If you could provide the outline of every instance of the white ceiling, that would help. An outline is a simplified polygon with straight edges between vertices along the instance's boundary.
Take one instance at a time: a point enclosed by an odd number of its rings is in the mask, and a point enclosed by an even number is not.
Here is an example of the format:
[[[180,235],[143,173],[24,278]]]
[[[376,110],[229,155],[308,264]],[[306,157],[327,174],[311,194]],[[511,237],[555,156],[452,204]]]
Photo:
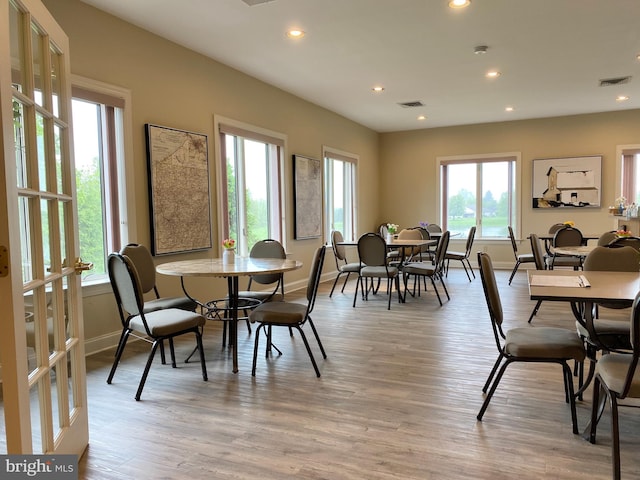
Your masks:
[[[446,0],[275,0],[251,6],[240,0],[82,0],[91,5],[380,132],[640,108],[640,6],[640,0],[474,0],[466,10],[450,10]],[[599,80],[631,76],[630,83],[600,88]],[[293,26],[306,31],[306,37],[293,42],[284,33]],[[486,71],[497,68],[503,75],[493,80],[485,78]],[[402,108],[397,103],[421,101],[425,107]],[[489,46],[485,55],[473,54],[477,44]],[[375,85],[384,85],[385,92],[375,95],[370,89]],[[630,96],[627,102],[615,102],[618,95]],[[504,112],[507,105],[514,106],[514,112]],[[427,120],[418,121],[417,116],[426,114]]]

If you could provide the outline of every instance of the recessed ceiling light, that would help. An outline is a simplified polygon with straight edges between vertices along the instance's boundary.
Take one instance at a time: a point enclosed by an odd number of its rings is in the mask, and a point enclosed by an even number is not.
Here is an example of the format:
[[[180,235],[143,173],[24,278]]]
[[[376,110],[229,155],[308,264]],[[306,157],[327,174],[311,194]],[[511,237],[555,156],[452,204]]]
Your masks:
[[[616,101],[619,102],[623,102],[629,100],[629,97],[625,95],[620,95],[616,97]]]
[[[425,115],[421,115],[417,117],[417,120],[421,121],[426,120],[426,116]]]
[[[491,78],[496,78],[500,76],[501,74],[501,72],[494,70],[486,73],[486,77]]]
[[[506,106],[508,107],[505,107],[505,111],[507,112],[511,112],[514,111],[514,107],[510,106]]]
[[[463,8],[469,6],[471,2],[471,0],[449,0],[448,4],[450,8]]]
[[[299,29],[292,29],[288,31],[287,32],[287,37],[292,38],[301,38],[305,36],[305,32]]]
[[[372,86],[372,91],[377,92],[375,93],[380,93],[384,91],[384,87],[380,86],[374,86],[373,88]]]

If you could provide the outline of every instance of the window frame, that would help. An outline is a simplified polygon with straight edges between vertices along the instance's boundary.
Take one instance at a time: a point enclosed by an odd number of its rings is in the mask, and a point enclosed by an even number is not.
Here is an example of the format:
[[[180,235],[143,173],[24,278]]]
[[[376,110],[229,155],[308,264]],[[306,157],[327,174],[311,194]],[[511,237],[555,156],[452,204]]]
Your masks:
[[[446,179],[442,168],[447,165],[464,164],[479,164],[512,161],[514,170],[512,190],[510,194],[512,198],[511,221],[509,222],[514,230],[514,234],[518,237],[521,231],[522,214],[521,161],[521,152],[503,152],[499,153],[463,155],[436,157],[436,209],[438,213],[438,223],[442,226],[443,230],[447,228],[446,207],[444,197],[446,193],[445,183]],[[488,240],[502,240],[504,237],[483,237],[481,219],[476,216],[476,226],[478,230],[478,234],[476,238]],[[479,193],[476,194],[476,205],[481,204],[482,194],[482,183],[480,178],[476,177],[476,183]]]
[[[624,196],[628,202],[634,203],[635,196],[632,197],[629,193],[631,191],[640,193],[640,183],[636,184],[635,180],[638,176],[638,171],[640,168],[640,158],[637,158],[632,167],[632,180],[625,179],[625,156],[628,155],[640,156],[640,144],[635,144],[631,145],[618,145],[616,148],[616,188],[615,195],[612,200]]]
[[[130,90],[78,75],[72,74],[71,78],[72,90],[79,89],[94,95],[94,99],[102,104],[109,99],[118,99],[122,102],[119,106],[121,113],[121,118],[119,122],[114,122],[116,127],[112,141],[115,142],[117,175],[111,179],[109,191],[104,193],[108,195],[118,194],[119,229],[120,245],[124,245],[134,240],[135,231],[130,227],[137,224],[134,195],[129,192],[135,192],[135,183],[134,162],[127,162],[126,158],[134,158],[132,127],[131,94]],[[81,282],[84,296],[98,295],[110,292],[110,284],[108,274]],[[71,98],[78,98],[73,94]],[[90,262],[92,259],[83,259]],[[99,99],[103,96],[103,102]]]
[[[329,195],[334,193],[332,176],[327,174],[330,167],[327,161],[338,161],[351,165],[351,173],[348,178],[344,178],[343,182],[350,182],[350,194],[351,206],[349,214],[350,220],[350,232],[343,228],[342,232],[345,241],[356,241],[357,226],[358,198],[357,192],[359,155],[343,151],[327,146],[323,146],[322,154],[324,183],[323,190],[323,209],[324,239],[327,244],[331,244],[331,231],[335,229],[335,223],[333,217],[333,195]],[[343,210],[345,224],[347,221],[346,208]]]
[[[285,183],[285,158],[287,158],[287,135],[219,115],[214,115],[215,149],[216,174],[218,246],[220,255],[222,251],[222,241],[227,238],[229,230],[227,206],[226,164],[224,139],[226,134],[234,135],[258,142],[269,144],[270,154],[276,156],[276,171],[271,172],[271,183],[277,185],[278,191],[275,197],[277,204],[274,208],[278,212],[275,218],[270,219],[270,228],[280,231],[278,235],[271,235],[282,244],[286,252],[286,241],[287,237],[285,199],[286,192]],[[240,248],[239,255],[248,255],[249,246],[243,244],[239,239],[235,239]],[[272,200],[270,195],[268,201]]]

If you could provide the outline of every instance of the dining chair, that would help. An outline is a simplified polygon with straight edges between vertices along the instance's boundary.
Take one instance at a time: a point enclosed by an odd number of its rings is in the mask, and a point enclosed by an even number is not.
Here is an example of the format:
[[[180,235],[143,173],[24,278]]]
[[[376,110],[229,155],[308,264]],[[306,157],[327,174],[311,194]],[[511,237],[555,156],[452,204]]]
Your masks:
[[[413,262],[405,265],[402,271],[403,275],[403,280],[405,292],[405,297],[408,290],[407,285],[410,276],[415,276],[412,296],[416,296],[416,284],[418,288],[418,297],[420,294],[420,277],[424,278],[429,278],[438,299],[440,306],[443,306],[442,301],[435,282],[440,282],[448,299],[450,298],[444,279],[445,261],[445,255],[448,247],[450,235],[450,231],[445,231],[442,235],[437,245],[433,264],[426,262]]]
[[[173,338],[192,332],[196,338],[196,345],[199,352],[203,380],[208,381],[202,339],[202,329],[206,321],[204,316],[194,312],[178,308],[168,308],[150,311],[145,311],[144,306],[142,282],[137,270],[132,261],[128,256],[117,253],[113,253],[108,256],[108,273],[116,301],[123,329],[117,348],[114,361],[106,382],[111,384],[129,337],[134,332],[138,333],[137,337],[149,341],[152,345],[135,397],[139,401],[151,366],[158,346],[166,339],[169,344],[172,368],[176,368],[174,345]]]
[[[344,241],[341,231],[333,230],[331,233],[332,248],[336,264],[336,268],[338,272],[331,289],[329,297],[331,298],[339,278],[344,274],[347,274],[340,293],[343,293],[347,282],[351,274],[353,273],[357,274],[360,269],[360,262],[348,262],[346,252],[345,246],[340,244]]]
[[[477,256],[483,288],[498,352],[498,357],[483,387],[486,396],[477,417],[480,422],[486,410],[507,367],[513,363],[520,362],[525,364],[534,363],[557,363],[562,367],[565,393],[565,401],[570,404],[573,432],[578,435],[578,428],[572,371],[568,364],[569,359],[583,363],[585,356],[585,350],[582,342],[575,331],[553,327],[516,327],[503,331],[504,319],[503,309],[491,259],[488,253],[478,252]]]
[[[321,246],[315,251],[307,284],[306,293],[307,304],[283,301],[264,303],[252,310],[249,316],[251,322],[259,324],[255,334],[252,370],[252,376],[255,376],[260,333],[261,329],[267,337],[266,358],[272,352],[272,348],[276,349],[281,356],[282,352],[272,344],[272,327],[278,326],[298,329],[317,376],[321,375],[305,334],[302,328],[305,324],[309,323],[320,348],[323,358],[327,359],[327,356],[311,316],[314,307],[323,267],[326,250],[326,246]]]
[[[435,247],[432,245],[425,245],[421,247],[420,260],[423,261],[426,259],[433,261],[435,254]],[[424,227],[416,227],[416,229],[420,231],[422,236],[423,240],[431,240],[432,238],[430,232]]]
[[[596,440],[597,426],[605,408],[605,401],[609,401],[611,413],[611,425],[612,467],[613,479],[617,480],[621,479],[619,426],[619,416],[618,407],[623,406],[619,402],[627,398],[640,398],[640,371],[638,371],[638,361],[640,357],[640,292],[633,301],[628,327],[631,349],[631,353],[609,353],[600,357],[596,364],[593,391],[592,407],[589,434],[590,443],[595,444]]]
[[[583,245],[584,241],[582,234],[577,228],[565,225],[555,232],[551,243],[552,247],[577,246]],[[578,271],[582,266],[582,258],[575,256],[560,255],[552,252],[552,254],[548,261],[548,268],[553,270],[556,266],[565,267],[570,267]]]
[[[535,259],[533,253],[529,253],[519,254],[517,244],[514,233],[512,227],[508,224],[508,231],[516,263],[509,278],[508,284],[511,285],[513,279],[520,265],[524,263],[535,263]]]
[[[531,249],[534,257],[534,261],[536,266],[536,270],[540,271],[546,269],[547,265],[545,261],[545,255],[544,250],[541,244],[540,240],[537,235],[532,233],[529,238],[530,238]],[[538,300],[528,319],[528,323],[532,322],[533,318],[537,313],[541,305],[542,300]]]
[[[138,274],[143,295],[151,294],[155,297],[144,301],[144,313],[152,311],[169,308],[178,308],[194,312],[198,305],[196,301],[188,296],[170,297],[162,297],[160,294],[156,284],[156,270],[152,255],[146,246],[135,243],[130,243],[120,249],[120,254],[127,256],[135,267]]]
[[[475,280],[475,275],[469,259],[476,232],[476,226],[472,226],[468,233],[464,252],[452,251],[447,251],[445,255],[446,263],[446,274],[448,277],[449,265],[450,260],[455,260],[460,261],[470,282],[472,281],[471,274]]]
[[[614,229],[614,231],[607,231],[600,235],[598,239],[597,244],[599,246],[605,246],[607,245],[618,238],[616,234]]]
[[[636,252],[640,252],[640,237],[632,236],[620,236],[611,241],[607,246],[611,247],[615,247],[628,246],[634,249]]]
[[[398,254],[395,259],[391,259],[391,264],[400,268],[408,262],[418,259],[422,250],[421,246],[417,246],[413,247],[401,247],[397,249]],[[398,234],[398,240],[423,240],[423,235],[419,230],[411,228],[412,229],[402,229]]]
[[[379,235],[375,233],[365,233],[359,238],[357,246],[360,264],[360,268],[354,296],[353,306],[355,308],[358,294],[359,287],[364,300],[368,300],[369,292],[377,293],[379,284],[381,279],[387,279],[388,303],[388,309],[390,309],[392,292],[392,285],[395,285],[399,302],[402,302],[402,295],[400,291],[399,278],[399,271],[397,267],[389,264],[387,260],[387,246],[385,240]],[[378,279],[378,286],[373,287],[373,280]]]

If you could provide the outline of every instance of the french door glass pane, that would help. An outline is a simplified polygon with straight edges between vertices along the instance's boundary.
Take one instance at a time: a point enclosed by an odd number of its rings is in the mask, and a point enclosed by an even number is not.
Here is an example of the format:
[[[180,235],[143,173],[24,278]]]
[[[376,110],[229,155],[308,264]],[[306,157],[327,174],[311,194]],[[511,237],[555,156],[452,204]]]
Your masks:
[[[45,124],[43,116],[39,114],[36,114],[36,135],[37,147],[38,169],[38,184],[41,191],[47,191],[47,178],[46,171],[47,173],[46,165],[47,167],[45,148]]]
[[[42,38],[36,25],[32,24],[31,32],[32,42],[32,56],[33,72],[35,92],[33,92],[33,97],[37,105],[43,106],[43,80],[44,66]]]
[[[477,196],[476,189],[477,168],[476,164],[451,164],[447,166],[447,177],[448,181],[447,190],[448,195],[447,202],[447,229],[453,233],[466,234],[470,227],[476,224],[476,200]]]
[[[50,67],[51,71],[50,74],[51,78],[50,78],[52,90],[52,112],[56,117],[60,117],[60,84],[61,64],[61,60],[60,56],[53,45],[50,45],[49,52],[50,50]]]
[[[44,388],[41,384],[45,381],[41,379],[32,386],[30,390],[30,410],[32,434],[32,447],[34,452],[43,452],[43,447],[44,443],[43,438],[43,432],[41,426],[41,402],[39,401],[40,393],[43,393]]]
[[[18,11],[14,4],[10,2],[9,7],[10,52],[11,58],[11,80],[14,87],[19,91],[23,91],[24,83],[24,62],[23,21],[22,13]]]
[[[42,233],[42,245],[43,253],[44,271],[44,275],[51,271],[51,248],[50,241],[51,243],[50,227],[49,216],[50,206],[48,200],[41,200],[40,205],[41,211]]]
[[[26,188],[28,183],[27,170],[26,145],[24,133],[24,105],[14,98],[13,103],[13,120],[14,136],[16,163],[17,185],[20,188]]]
[[[32,252],[32,244],[31,231],[29,227],[31,220],[30,200],[26,197],[18,197],[20,239],[22,263],[22,274],[23,284],[33,280],[35,276]]]
[[[58,125],[54,125],[53,133],[54,135],[55,161],[56,187],[56,193],[63,193],[63,185],[62,164],[61,147],[60,143],[63,137],[63,133]]]
[[[508,236],[508,232],[507,227],[510,223],[508,218],[509,212],[509,202],[508,187],[510,183],[509,178],[509,162],[489,162],[482,165],[482,230],[481,235],[484,237],[504,237]]]

